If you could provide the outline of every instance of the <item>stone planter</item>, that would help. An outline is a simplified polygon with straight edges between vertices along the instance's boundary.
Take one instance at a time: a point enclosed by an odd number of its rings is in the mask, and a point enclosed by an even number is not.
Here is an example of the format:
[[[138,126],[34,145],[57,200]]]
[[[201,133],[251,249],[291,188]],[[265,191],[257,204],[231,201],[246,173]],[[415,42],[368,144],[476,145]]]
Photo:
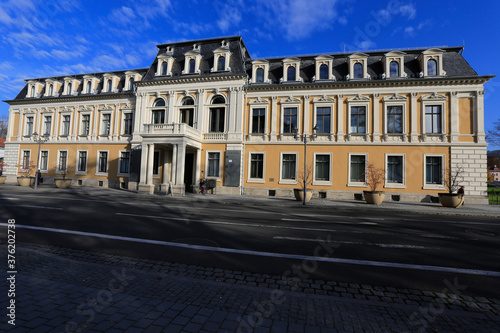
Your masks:
[[[33,186],[35,182],[35,177],[27,176],[21,176],[17,177],[18,184],[21,186]]]
[[[0,185],[5,183],[6,178],[8,177],[6,176],[0,176]]]
[[[54,178],[54,183],[57,188],[63,188],[61,189],[69,188],[71,184],[72,180],[73,179],[66,179],[56,178],[55,180]]]
[[[368,204],[372,204],[379,205],[382,203],[385,197],[385,192],[383,191],[363,191],[364,196],[365,200]]]
[[[303,201],[304,199],[304,190],[302,189],[294,189],[294,195],[297,201]],[[305,201],[308,202],[312,197],[313,190],[309,190],[311,189],[307,190],[306,195]]]
[[[445,207],[458,208],[463,204],[464,200],[464,196],[463,194],[449,193],[438,193],[440,203]]]

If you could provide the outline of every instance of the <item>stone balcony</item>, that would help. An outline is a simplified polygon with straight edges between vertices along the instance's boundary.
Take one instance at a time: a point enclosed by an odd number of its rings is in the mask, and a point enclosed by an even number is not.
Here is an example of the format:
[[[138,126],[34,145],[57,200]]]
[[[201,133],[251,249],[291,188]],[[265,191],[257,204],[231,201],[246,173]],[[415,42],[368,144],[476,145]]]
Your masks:
[[[195,129],[188,125],[184,123],[173,123],[171,124],[144,124],[144,129],[143,136],[156,136],[177,137],[182,136],[191,138],[197,140],[202,140],[202,134],[199,130]]]

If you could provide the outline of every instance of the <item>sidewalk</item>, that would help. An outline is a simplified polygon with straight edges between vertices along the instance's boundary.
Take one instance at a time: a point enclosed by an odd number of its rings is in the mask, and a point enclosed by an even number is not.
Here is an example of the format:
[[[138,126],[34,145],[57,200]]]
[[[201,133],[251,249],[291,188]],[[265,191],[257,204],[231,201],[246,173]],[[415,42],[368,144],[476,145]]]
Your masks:
[[[6,292],[2,291],[3,318],[0,323],[0,331],[6,332],[198,332],[496,332],[500,326],[500,300],[454,294],[444,291],[440,293],[329,281],[286,279],[275,276],[116,256],[27,243],[17,243],[18,273],[16,277],[16,327],[8,325],[5,314]],[[0,248],[0,255],[6,259],[6,245]]]
[[[55,193],[59,194],[63,193],[103,197],[126,197],[143,200],[198,201],[205,201],[230,205],[274,206],[285,207],[303,207],[302,202],[299,202],[292,198],[280,197],[264,197],[260,196],[211,194],[203,195],[190,193],[185,196],[167,196],[158,194],[152,195],[144,194],[126,190],[96,187],[72,187],[68,189],[60,189],[56,188],[52,185],[41,185],[35,192],[34,188],[5,184],[0,186],[0,194],[11,193]],[[384,201],[380,206],[367,204],[363,201],[323,199],[314,198],[306,204],[306,207],[318,207],[348,210],[358,210],[368,209],[374,211],[387,211],[399,213],[424,214],[433,214],[500,217],[500,205],[471,205],[467,204],[457,209],[453,208],[446,208],[438,203],[415,203]]]

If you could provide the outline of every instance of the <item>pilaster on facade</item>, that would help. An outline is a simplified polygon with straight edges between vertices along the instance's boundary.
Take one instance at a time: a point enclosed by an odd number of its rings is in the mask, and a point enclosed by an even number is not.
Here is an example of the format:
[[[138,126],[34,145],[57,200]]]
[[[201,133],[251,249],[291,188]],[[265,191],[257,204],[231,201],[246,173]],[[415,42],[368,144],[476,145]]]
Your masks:
[[[410,142],[413,143],[418,143],[419,141],[418,124],[418,112],[417,105],[418,97],[418,93],[414,92],[411,93],[410,112]]]
[[[343,118],[344,112],[344,96],[343,94],[339,94],[338,96],[337,94],[337,142],[343,142],[345,141],[343,128],[344,130],[344,116]]]
[[[476,139],[478,143],[486,143],[485,139],[486,137],[484,127],[484,97],[485,91],[481,90],[476,92],[477,96],[476,101],[477,107],[477,111],[475,119],[476,119],[476,126],[475,126],[477,138]]]
[[[271,142],[276,142],[277,140],[277,135],[276,131],[278,118],[278,110],[277,101],[278,97],[276,96],[272,96],[271,99],[272,100],[271,107],[270,118],[271,116]]]

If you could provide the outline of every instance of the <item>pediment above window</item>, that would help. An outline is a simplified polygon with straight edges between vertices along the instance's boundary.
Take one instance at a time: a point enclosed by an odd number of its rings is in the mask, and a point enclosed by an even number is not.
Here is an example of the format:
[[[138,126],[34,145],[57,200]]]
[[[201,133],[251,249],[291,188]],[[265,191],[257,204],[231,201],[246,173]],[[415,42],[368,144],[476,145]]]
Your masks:
[[[435,92],[433,92],[433,93],[429,95],[425,95],[421,97],[421,101],[443,101],[447,100],[447,97],[443,95],[438,94]]]
[[[320,103],[322,102],[327,103],[331,103],[335,102],[335,99],[330,97],[328,97],[325,95],[322,96],[317,98],[312,99],[314,103]]]
[[[407,101],[408,99],[407,97],[399,95],[399,94],[396,93],[391,96],[387,96],[383,98],[383,101],[386,102],[403,101]]]
[[[249,102],[249,104],[269,104],[269,101],[267,100],[261,99],[261,97],[258,97]]]
[[[281,101],[280,103],[283,104],[294,104],[301,103],[301,100],[291,96],[288,96],[286,99]]]
[[[366,97],[359,94],[358,94],[354,97],[349,97],[347,100],[347,102],[366,102],[370,101],[370,98]]]

